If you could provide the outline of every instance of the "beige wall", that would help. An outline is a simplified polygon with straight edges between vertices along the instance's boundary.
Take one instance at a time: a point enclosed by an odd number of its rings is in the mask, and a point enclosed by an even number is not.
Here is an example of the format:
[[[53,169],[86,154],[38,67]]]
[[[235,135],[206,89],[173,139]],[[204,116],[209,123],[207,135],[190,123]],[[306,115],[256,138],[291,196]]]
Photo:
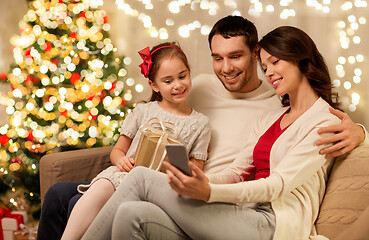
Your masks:
[[[27,9],[26,1],[22,0],[17,0],[7,1],[1,0],[0,17],[0,72],[7,72],[11,63],[13,62],[13,57],[9,41],[11,36],[19,33],[18,22],[23,16]],[[6,119],[5,106],[0,104],[0,125],[6,124]],[[0,83],[0,97],[6,95],[10,88],[6,85]]]
[[[264,13],[259,17],[253,17],[247,14],[250,1],[238,0],[238,9],[243,15],[253,21],[258,28],[260,37],[277,26],[284,25],[293,25],[302,28],[314,39],[318,47],[326,59],[333,79],[337,78],[335,71],[338,55],[350,55],[351,53],[340,49],[337,24],[339,20],[346,19],[350,13],[341,11],[340,5],[335,5],[332,1],[330,14],[324,14],[320,11],[306,7],[305,1],[294,1],[293,6],[296,11],[296,17],[291,17],[287,20],[281,20],[276,12],[281,12],[277,7],[275,13]],[[134,93],[136,100],[144,99],[151,93],[145,79],[139,73],[138,65],[140,61],[137,51],[147,46],[151,46],[163,40],[151,38],[137,18],[125,15],[122,10],[117,9],[114,0],[105,0],[103,8],[108,12],[111,26],[110,32],[113,42],[118,48],[118,55],[124,55],[132,58],[132,64],[128,68],[129,76],[135,79],[137,83],[141,83],[145,86],[145,90],[142,94]],[[12,61],[12,54],[10,50],[9,38],[14,34],[18,33],[18,23],[25,13],[27,8],[25,0],[13,0],[11,1],[2,1],[2,8],[0,8],[0,71],[7,71],[9,65]],[[192,68],[192,76],[202,73],[212,73],[210,53],[207,42],[207,37],[193,31],[190,38],[185,39],[180,37],[175,30],[169,30],[170,40],[179,41],[182,47],[187,54]],[[369,102],[369,70],[361,65],[363,72],[361,84],[354,84],[352,90],[348,91],[341,86],[338,90],[343,100],[347,102],[349,94],[353,91],[360,93],[361,99],[356,112],[348,112],[354,121],[362,123],[369,129],[369,112],[364,110],[368,108]],[[193,12],[185,9],[179,14],[173,17],[177,26],[197,20],[204,24],[211,26],[221,17],[231,14],[231,10],[223,5],[223,1],[218,0],[220,7],[216,16],[210,16],[202,11]],[[368,65],[369,57],[369,45],[364,43],[369,41],[369,31],[364,29],[368,29],[367,25],[360,25],[359,33],[362,44],[350,48],[354,56],[360,51],[366,59],[365,65]],[[160,25],[164,16],[169,14],[166,6],[167,1],[153,1],[162,11],[160,15],[151,14],[152,20],[155,25]],[[134,7],[142,10],[142,2],[128,1]],[[5,122],[3,108],[0,107],[0,124]],[[357,16],[367,16],[364,10],[354,10]],[[4,95],[7,89],[0,85],[0,89]],[[358,65],[352,65],[347,69],[351,71]]]

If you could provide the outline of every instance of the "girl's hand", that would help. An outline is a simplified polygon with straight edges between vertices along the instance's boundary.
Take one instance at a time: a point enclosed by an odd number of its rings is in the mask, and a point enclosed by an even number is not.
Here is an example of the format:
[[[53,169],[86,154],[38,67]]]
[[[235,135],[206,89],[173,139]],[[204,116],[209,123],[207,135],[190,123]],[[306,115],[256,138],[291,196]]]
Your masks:
[[[210,196],[210,186],[208,182],[208,178],[205,175],[194,163],[190,162],[187,164],[192,171],[193,176],[191,177],[184,174],[179,170],[168,162],[163,163],[166,168],[166,172],[168,176],[168,182],[172,189],[176,191],[180,195],[184,195],[196,199],[205,201],[205,202],[209,200]]]
[[[204,162],[203,160],[199,160],[192,157],[188,160],[193,163],[201,170],[203,170],[204,166]]]
[[[112,150],[110,154],[110,160],[112,164],[118,168],[118,171],[123,172],[128,172],[133,169],[133,167],[134,161],[126,156],[126,154],[129,148],[132,141],[132,139],[124,135],[121,135]]]
[[[119,159],[118,161],[112,163],[118,168],[118,171],[123,172],[130,172],[134,167],[134,160],[125,156],[124,157]]]

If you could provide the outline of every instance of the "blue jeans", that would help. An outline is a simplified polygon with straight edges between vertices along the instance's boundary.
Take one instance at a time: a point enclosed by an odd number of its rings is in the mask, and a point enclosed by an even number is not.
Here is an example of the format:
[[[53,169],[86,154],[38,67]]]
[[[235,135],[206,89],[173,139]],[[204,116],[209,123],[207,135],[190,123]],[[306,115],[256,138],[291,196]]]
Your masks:
[[[178,197],[177,193],[170,188],[166,175],[143,167],[136,167],[129,173],[113,195],[105,205],[86,232],[82,239],[165,239],[244,239],[272,239],[275,231],[275,216],[270,203],[246,204],[206,203],[205,202],[184,197]]]
[[[51,186],[46,193],[44,199],[43,204],[41,210],[41,214],[38,228],[37,239],[40,240],[59,240],[64,232],[68,218],[73,207],[77,201],[82,195],[78,193],[77,188],[78,184],[86,184],[86,182],[67,182],[63,183],[57,183]]]

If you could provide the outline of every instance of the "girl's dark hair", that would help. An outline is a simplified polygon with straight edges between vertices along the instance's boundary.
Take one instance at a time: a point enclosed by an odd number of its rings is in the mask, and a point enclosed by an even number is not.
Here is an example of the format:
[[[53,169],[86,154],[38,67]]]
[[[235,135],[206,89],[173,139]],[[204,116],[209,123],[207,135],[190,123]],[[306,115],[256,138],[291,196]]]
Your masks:
[[[340,103],[337,92],[332,92],[332,88],[333,88],[327,65],[312,39],[302,30],[291,26],[281,26],[266,34],[259,42],[259,46],[273,56],[286,61],[296,63],[301,73],[305,75],[315,92],[334,108],[339,108]],[[282,106],[290,106],[289,97],[287,94],[282,97]],[[259,60],[260,58],[260,48],[259,50]]]
[[[151,57],[152,59],[153,64],[149,73],[148,78],[148,79],[154,83],[155,81],[156,75],[158,71],[162,61],[165,59],[171,58],[175,56],[182,60],[182,61],[188,69],[190,69],[188,61],[182,50],[177,42],[165,42],[160,44],[153,47],[150,51],[151,54],[155,49],[156,49],[160,47],[167,46],[172,46],[177,48],[168,47],[162,48],[154,52]],[[152,93],[151,97],[149,101],[162,101],[162,95],[158,92],[152,91]],[[177,49],[181,49],[181,51],[179,50]]]
[[[217,22],[215,24],[210,32],[208,38],[208,43],[211,50],[211,42],[214,35],[218,34],[227,39],[233,37],[241,36],[245,36],[245,43],[249,48],[251,52],[257,46],[258,40],[258,33],[256,28],[254,24],[250,21],[240,16],[233,16],[229,15],[221,19]]]

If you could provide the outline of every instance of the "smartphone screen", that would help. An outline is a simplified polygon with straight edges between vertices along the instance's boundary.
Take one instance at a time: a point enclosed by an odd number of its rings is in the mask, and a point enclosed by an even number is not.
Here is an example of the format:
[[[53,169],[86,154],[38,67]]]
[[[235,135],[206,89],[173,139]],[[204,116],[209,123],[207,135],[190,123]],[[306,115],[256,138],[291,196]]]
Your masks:
[[[192,176],[192,172],[190,168],[188,166],[188,161],[189,161],[185,146],[181,144],[167,144],[166,147],[168,158],[170,163],[185,174],[189,176]]]

